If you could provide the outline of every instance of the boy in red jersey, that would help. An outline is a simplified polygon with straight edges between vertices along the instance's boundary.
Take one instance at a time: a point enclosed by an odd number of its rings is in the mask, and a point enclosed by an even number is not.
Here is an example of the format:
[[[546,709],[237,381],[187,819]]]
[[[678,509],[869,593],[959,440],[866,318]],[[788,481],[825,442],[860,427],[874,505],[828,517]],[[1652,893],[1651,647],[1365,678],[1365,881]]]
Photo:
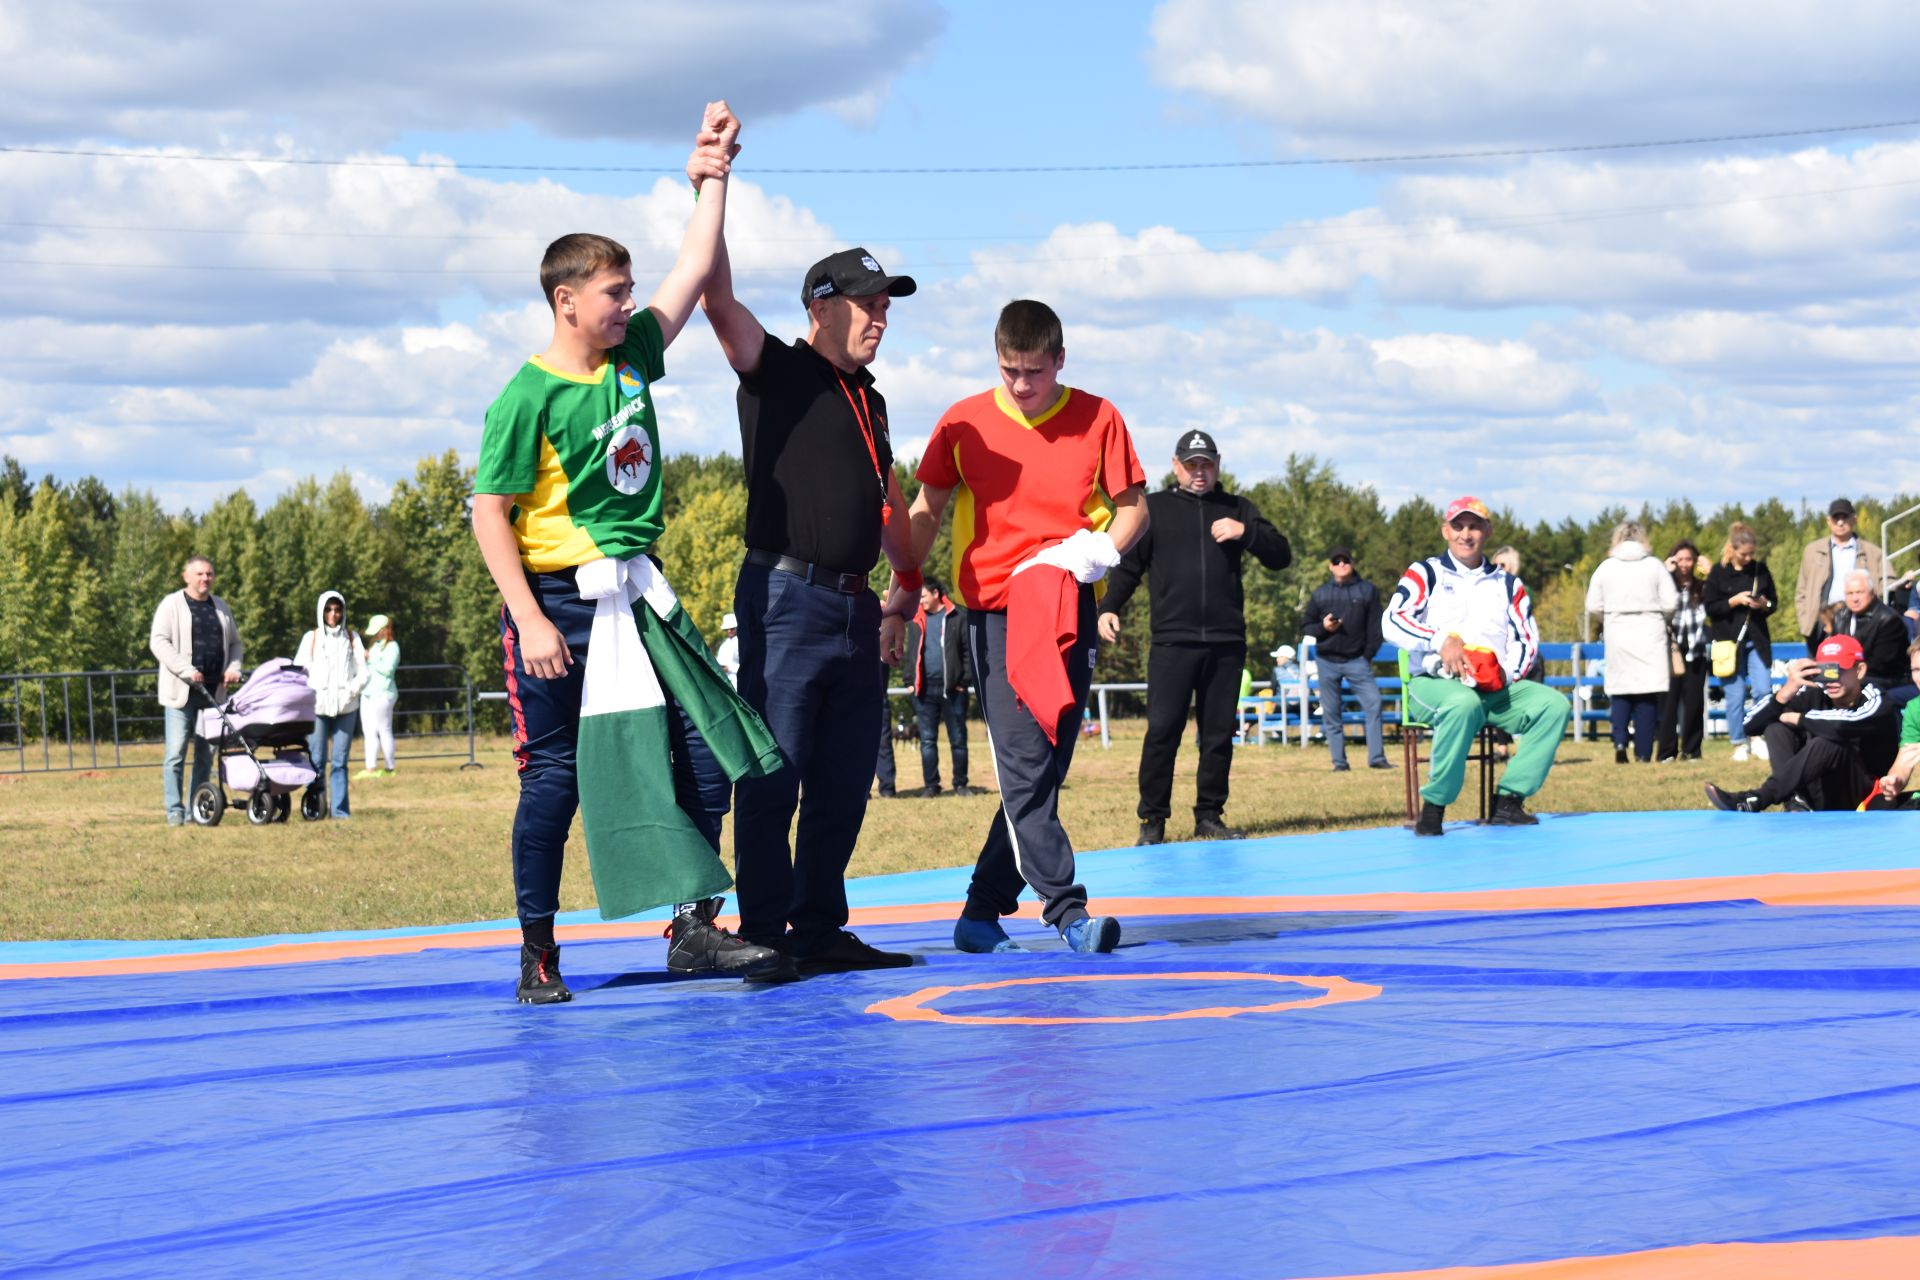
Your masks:
[[[1016,910],[1021,884],[1031,885],[1043,902],[1043,918],[1078,952],[1109,952],[1119,941],[1119,921],[1089,915],[1085,888],[1074,882],[1074,852],[1057,812],[1058,792],[1070,764],[1097,647],[1094,586],[1146,529],[1145,476],[1120,413],[1106,400],[1059,384],[1065,354],[1060,320],[1043,302],[1017,299],[1002,310],[995,335],[1002,385],[951,406],[937,425],[917,471],[922,487],[910,511],[913,561],[924,561],[950,498],[954,505],[952,582],[968,612],[968,640],[1002,802],[983,845],[953,941],[968,952],[1019,951],[998,921]],[[1042,688],[1058,692],[1050,704],[1034,695]],[[1016,587],[1016,574],[1036,574]]]

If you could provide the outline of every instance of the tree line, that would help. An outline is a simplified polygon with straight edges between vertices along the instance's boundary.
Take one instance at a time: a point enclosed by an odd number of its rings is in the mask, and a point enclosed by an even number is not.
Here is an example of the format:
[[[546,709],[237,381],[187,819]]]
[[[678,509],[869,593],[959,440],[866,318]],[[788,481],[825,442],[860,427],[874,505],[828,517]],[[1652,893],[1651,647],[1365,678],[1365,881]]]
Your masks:
[[[148,627],[157,602],[180,585],[179,569],[190,554],[206,555],[216,564],[216,592],[233,605],[250,663],[293,652],[322,590],[342,591],[357,629],[376,611],[391,615],[406,662],[458,665],[483,689],[503,688],[498,628],[499,600],[468,529],[472,471],[451,451],[421,461],[383,503],[367,504],[346,474],[302,480],[263,508],[239,489],[200,512],[168,510],[149,489],[113,492],[95,477],[32,480],[16,459],[0,458],[0,673],[149,668]],[[1293,454],[1277,476],[1243,487],[1223,475],[1225,487],[1244,494],[1291,540],[1295,564],[1277,573],[1248,561],[1246,599],[1251,668],[1264,675],[1276,643],[1297,643],[1304,603],[1326,576],[1325,553],[1334,546],[1352,546],[1362,572],[1387,595],[1406,564],[1440,550],[1438,505],[1422,496],[1388,509],[1371,487],[1343,482],[1329,462]],[[1529,525],[1496,507],[1493,543],[1517,547],[1546,640],[1580,640],[1586,581],[1607,551],[1613,526],[1630,516],[1646,527],[1659,556],[1680,538],[1691,538],[1711,563],[1735,519],[1752,525],[1784,595],[1795,578],[1802,546],[1826,532],[1823,511],[1770,498],[1755,505],[1725,505],[1704,516],[1685,499]],[[744,470],[738,457],[674,455],[663,461],[667,529],[657,553],[694,622],[717,643],[740,559],[746,502]],[[1101,680],[1144,680],[1148,611],[1143,594],[1129,608],[1121,640],[1102,656]],[[1882,502],[1855,496],[1861,536],[1877,541],[1881,519],[1916,503],[1904,495]],[[949,578],[950,544],[943,528],[927,568],[938,579]],[[1784,603],[1771,622],[1776,640],[1796,639],[1792,609]],[[909,500],[918,489],[909,464],[897,468]],[[872,580],[883,587],[887,573],[877,565]]]

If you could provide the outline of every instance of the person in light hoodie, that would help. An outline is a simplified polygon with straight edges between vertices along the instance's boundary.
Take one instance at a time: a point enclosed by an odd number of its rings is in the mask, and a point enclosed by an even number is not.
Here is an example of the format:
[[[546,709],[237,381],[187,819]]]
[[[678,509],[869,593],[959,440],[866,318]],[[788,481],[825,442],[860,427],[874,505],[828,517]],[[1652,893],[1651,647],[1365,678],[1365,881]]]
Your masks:
[[[302,636],[294,662],[306,670],[309,684],[315,692],[315,727],[308,745],[314,768],[328,776],[331,817],[349,819],[348,774],[350,745],[357,719],[360,696],[370,676],[366,655],[360,636],[346,626],[344,598],[337,591],[325,591],[316,602],[316,628]]]
[[[1609,555],[1593,572],[1586,598],[1586,612],[1602,617],[1605,661],[1605,691],[1609,699],[1612,736],[1616,763],[1627,764],[1630,739],[1634,758],[1643,764],[1652,761],[1661,700],[1671,681],[1668,624],[1679,602],[1671,571],[1650,554],[1644,529],[1637,522],[1625,521],[1614,527]]]

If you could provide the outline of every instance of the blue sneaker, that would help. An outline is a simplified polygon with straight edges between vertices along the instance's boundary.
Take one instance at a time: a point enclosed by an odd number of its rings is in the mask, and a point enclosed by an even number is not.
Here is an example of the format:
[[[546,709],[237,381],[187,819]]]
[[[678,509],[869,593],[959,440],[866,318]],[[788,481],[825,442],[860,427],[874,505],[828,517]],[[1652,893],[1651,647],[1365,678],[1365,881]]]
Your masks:
[[[1089,917],[1081,918],[1062,927],[1059,932],[1072,950],[1079,953],[1109,953],[1117,947],[1121,936],[1121,923],[1113,917]]]
[[[953,935],[953,944],[959,951],[978,954],[1021,952],[1025,949],[1013,941],[997,921],[981,921],[962,916],[956,922]]]

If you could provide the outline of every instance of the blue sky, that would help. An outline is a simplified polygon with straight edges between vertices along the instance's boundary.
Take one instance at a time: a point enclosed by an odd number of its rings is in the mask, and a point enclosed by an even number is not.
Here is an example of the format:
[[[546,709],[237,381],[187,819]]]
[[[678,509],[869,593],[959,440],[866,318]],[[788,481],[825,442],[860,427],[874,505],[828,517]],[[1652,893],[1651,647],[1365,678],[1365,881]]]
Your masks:
[[[600,229],[631,244],[642,275],[670,260],[687,208],[677,171],[706,96],[726,95],[746,122],[729,232],[744,292],[772,330],[799,333],[798,273],[830,248],[860,242],[924,287],[899,308],[877,365],[901,450],[910,455],[947,402],[990,383],[992,313],[1014,295],[1050,300],[1068,324],[1068,379],[1119,403],[1149,461],[1192,426],[1214,431],[1236,476],[1274,474],[1290,452],[1319,454],[1390,501],[1470,490],[1546,519],[1620,502],[1920,491],[1912,450],[1920,335],[1913,270],[1920,219],[1920,128],[1841,132],[1768,142],[1409,164],[1076,174],[1065,166],[1408,154],[1792,130],[1920,117],[1904,54],[1920,35],[1920,11],[1866,0],[1827,17],[1790,3],[1543,6],[1518,0],[1238,0],[1033,4],[863,0],[631,5],[595,19],[588,42],[506,0],[376,7],[0,0],[0,141],[111,152],[115,158],[0,153],[0,451],[68,478],[88,471],[199,508],[240,486],[264,500],[302,476],[346,469],[375,501],[422,456],[451,447],[472,458],[486,402],[546,334],[533,274],[543,243],[567,229]],[[660,401],[668,450],[737,451],[730,377],[698,320],[671,351]],[[127,159],[153,152],[390,159],[382,169]],[[1023,174],[803,176],[779,168],[1039,167]],[[419,167],[436,155],[466,164],[619,165],[668,173],[592,174]],[[1793,470],[1815,432],[1840,471],[1813,479]]]

